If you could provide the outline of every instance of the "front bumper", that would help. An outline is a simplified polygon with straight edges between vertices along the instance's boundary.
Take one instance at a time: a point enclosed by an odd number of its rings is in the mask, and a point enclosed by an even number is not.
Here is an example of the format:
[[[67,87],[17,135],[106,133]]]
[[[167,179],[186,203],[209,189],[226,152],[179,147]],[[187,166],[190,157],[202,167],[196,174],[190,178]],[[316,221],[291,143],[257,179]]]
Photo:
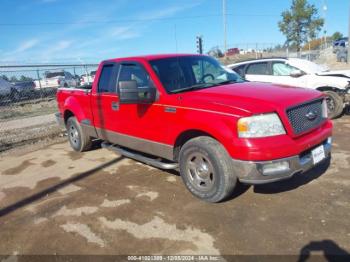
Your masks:
[[[238,176],[239,181],[246,184],[262,184],[274,182],[290,178],[294,175],[298,173],[302,173],[316,166],[321,163],[314,165],[312,157],[311,149],[297,155],[286,158],[279,159],[268,161],[258,161],[254,162],[250,161],[233,160],[233,164]],[[263,173],[263,167],[272,164],[277,164],[279,163],[288,163],[289,167],[282,170],[277,170],[267,175]],[[322,143],[316,146],[317,147],[322,144],[324,148],[325,158],[322,162],[330,158],[331,154],[331,138],[329,138]]]

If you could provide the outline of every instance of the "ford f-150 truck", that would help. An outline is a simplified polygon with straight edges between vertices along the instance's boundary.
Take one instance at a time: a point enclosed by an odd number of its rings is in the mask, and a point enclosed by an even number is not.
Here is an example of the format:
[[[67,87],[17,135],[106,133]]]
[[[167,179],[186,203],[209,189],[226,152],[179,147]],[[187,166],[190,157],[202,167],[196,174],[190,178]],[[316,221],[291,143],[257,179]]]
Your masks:
[[[236,73],[224,67],[214,58],[201,55],[171,54],[169,55],[154,55],[113,59],[101,62],[91,89],[60,88],[57,93],[57,98],[59,111],[56,115],[58,122],[67,129],[69,142],[75,151],[84,151],[90,149],[93,138],[103,140],[102,146],[123,155],[162,169],[178,169],[186,187],[197,197],[210,202],[218,202],[231,195],[238,181],[249,184],[260,184],[283,180],[302,173],[330,159],[331,149],[332,124],[327,116],[327,107],[324,95],[318,91],[270,84],[248,82],[241,79]]]

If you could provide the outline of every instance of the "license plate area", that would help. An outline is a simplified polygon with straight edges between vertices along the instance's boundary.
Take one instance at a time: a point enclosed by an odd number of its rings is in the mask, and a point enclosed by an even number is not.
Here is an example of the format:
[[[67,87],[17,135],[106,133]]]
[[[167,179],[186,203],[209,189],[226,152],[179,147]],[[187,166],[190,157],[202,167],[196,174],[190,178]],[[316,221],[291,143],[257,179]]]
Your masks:
[[[322,145],[317,147],[311,151],[313,162],[314,165],[320,162],[325,159],[325,153],[324,146]]]

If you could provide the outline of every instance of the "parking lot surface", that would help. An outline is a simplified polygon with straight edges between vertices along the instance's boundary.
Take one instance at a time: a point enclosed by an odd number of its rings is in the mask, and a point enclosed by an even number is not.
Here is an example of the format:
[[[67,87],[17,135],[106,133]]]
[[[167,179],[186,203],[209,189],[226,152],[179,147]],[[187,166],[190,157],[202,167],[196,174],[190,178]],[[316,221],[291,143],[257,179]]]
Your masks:
[[[345,254],[350,252],[350,145],[349,140],[350,116],[345,116],[335,121],[333,144],[333,156],[329,169],[325,172],[327,164],[286,181],[253,187],[240,186],[232,198],[222,203],[216,204],[205,203],[195,198],[186,190],[177,171],[163,171],[120,156],[100,148],[84,153],[74,153],[66,142],[52,145],[37,151],[20,154],[14,153],[0,158],[0,254],[6,255],[21,254],[121,254],[125,255],[166,254],[204,254],[213,255],[246,254],[290,254],[297,255],[311,251],[317,254]]]

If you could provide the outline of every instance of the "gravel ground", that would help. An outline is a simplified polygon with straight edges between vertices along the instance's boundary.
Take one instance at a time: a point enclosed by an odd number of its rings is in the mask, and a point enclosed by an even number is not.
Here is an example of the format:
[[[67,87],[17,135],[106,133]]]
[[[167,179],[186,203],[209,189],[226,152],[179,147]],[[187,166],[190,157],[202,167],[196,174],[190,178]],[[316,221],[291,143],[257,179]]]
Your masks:
[[[0,254],[6,255],[39,254],[47,254],[72,255],[76,254],[95,255],[103,254],[108,255],[184,254],[229,255],[290,255],[290,261],[297,261],[300,254],[312,254],[316,256],[314,261],[339,261],[329,259],[329,254],[350,254],[350,225],[349,221],[350,207],[350,145],[347,137],[350,126],[350,117],[345,116],[335,121],[333,156],[328,171],[326,164],[289,180],[268,185],[252,187],[240,186],[233,197],[224,203],[216,204],[205,203],[193,197],[185,188],[177,171],[167,172],[121,157],[98,147],[94,150],[84,153],[76,153],[71,150],[67,142],[55,144],[38,150],[19,154],[15,153],[0,157]],[[286,261],[281,258],[276,261]],[[15,257],[3,257],[9,259]]]

